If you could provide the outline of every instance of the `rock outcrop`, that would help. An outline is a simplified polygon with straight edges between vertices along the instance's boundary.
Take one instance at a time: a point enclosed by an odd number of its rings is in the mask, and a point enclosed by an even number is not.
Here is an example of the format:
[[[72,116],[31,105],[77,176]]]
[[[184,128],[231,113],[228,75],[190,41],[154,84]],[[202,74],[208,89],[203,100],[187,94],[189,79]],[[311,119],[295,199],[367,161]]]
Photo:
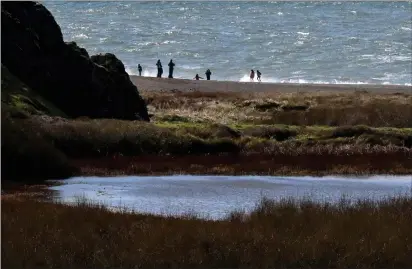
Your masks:
[[[41,4],[34,2],[1,2],[1,9],[2,14],[1,21],[1,43],[2,62],[10,72],[39,94],[52,103],[70,117],[86,116],[92,118],[112,118],[132,120],[142,120],[149,121],[146,105],[125,70],[123,63],[112,54],[97,55],[90,57],[85,49],[78,46],[75,42],[65,43],[59,26],[50,12]]]

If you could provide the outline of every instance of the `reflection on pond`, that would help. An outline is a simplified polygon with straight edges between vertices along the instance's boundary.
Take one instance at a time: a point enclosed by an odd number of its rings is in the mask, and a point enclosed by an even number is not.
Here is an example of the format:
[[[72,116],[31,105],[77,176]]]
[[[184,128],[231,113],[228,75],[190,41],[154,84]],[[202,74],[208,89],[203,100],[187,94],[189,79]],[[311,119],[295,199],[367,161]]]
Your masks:
[[[411,195],[411,188],[412,176],[389,176],[357,177],[284,177],[262,176],[187,176],[178,175],[157,177],[151,176],[142,177],[138,176],[114,177],[77,177],[62,181],[62,185],[50,187],[55,191],[55,200],[70,203],[74,202],[81,197],[113,207],[120,207],[146,213],[174,215],[193,213],[203,217],[216,219],[225,217],[228,213],[237,210],[243,210],[247,212],[253,209],[260,200],[264,197],[276,200],[290,197],[298,199],[307,198],[316,201],[336,202],[343,197],[350,200],[365,199],[380,199],[390,196]]]

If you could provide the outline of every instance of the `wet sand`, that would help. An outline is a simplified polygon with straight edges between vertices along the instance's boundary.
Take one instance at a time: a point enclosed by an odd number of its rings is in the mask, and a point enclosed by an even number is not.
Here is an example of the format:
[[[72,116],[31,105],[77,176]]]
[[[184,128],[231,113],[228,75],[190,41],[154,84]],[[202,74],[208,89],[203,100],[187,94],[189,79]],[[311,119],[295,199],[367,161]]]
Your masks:
[[[304,84],[282,83],[258,83],[225,81],[203,80],[175,79],[161,78],[130,76],[132,82],[137,86],[139,90],[170,91],[170,90],[189,91],[200,91],[209,92],[213,91],[224,92],[290,92],[312,92],[323,91],[327,92],[340,91],[350,92],[351,91],[366,91],[376,93],[403,93],[412,94],[412,86],[384,85],[360,84]]]

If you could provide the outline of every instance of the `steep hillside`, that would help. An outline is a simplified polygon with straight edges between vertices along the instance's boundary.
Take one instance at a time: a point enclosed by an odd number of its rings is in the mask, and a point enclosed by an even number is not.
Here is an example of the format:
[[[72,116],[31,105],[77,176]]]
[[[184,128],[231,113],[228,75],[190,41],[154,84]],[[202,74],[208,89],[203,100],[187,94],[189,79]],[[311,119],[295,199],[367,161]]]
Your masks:
[[[45,100],[47,100],[60,110],[69,117],[87,116],[91,118],[113,118],[131,120],[142,120],[149,121],[146,105],[125,70],[123,63],[114,55],[109,53],[90,57],[85,49],[81,48],[74,42],[68,43],[64,42],[61,30],[50,12],[41,3],[31,2],[1,2],[1,43],[2,64],[8,69],[8,71],[29,87],[33,92],[38,94],[36,98],[25,98],[23,94],[2,95],[2,101],[11,105],[24,106],[31,112],[42,111],[57,111],[46,104]],[[2,74],[6,70],[2,66]],[[3,97],[8,99],[3,101]],[[4,83],[2,79],[2,88]],[[31,108],[27,107],[28,103]]]
[[[9,71],[6,67],[2,65],[1,70],[1,98],[2,106],[3,110],[7,110],[13,113],[16,117],[16,113],[35,114],[33,115],[44,114],[55,116],[67,117],[67,115],[59,109],[53,104],[34,91],[28,86],[12,74]]]

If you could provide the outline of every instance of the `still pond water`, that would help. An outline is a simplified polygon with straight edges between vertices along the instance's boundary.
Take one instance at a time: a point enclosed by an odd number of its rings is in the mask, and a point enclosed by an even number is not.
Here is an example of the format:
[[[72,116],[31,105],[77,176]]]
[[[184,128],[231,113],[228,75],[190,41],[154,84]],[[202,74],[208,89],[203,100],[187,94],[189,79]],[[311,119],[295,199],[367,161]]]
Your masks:
[[[66,203],[74,203],[80,198],[85,198],[94,202],[104,204],[112,208],[132,209],[139,212],[166,215],[180,215],[190,213],[194,213],[201,217],[215,219],[224,218],[229,213],[235,210],[251,211],[263,197],[277,200],[290,197],[299,199],[306,198],[320,202],[324,201],[333,202],[340,200],[343,196],[347,199],[354,200],[367,198],[376,200],[391,196],[404,195],[411,195],[412,176],[337,177],[333,176],[321,177],[284,177],[262,176],[190,176],[177,175],[173,176],[134,176],[112,177],[79,177],[63,180],[61,185],[50,187],[54,192],[54,200]]]

